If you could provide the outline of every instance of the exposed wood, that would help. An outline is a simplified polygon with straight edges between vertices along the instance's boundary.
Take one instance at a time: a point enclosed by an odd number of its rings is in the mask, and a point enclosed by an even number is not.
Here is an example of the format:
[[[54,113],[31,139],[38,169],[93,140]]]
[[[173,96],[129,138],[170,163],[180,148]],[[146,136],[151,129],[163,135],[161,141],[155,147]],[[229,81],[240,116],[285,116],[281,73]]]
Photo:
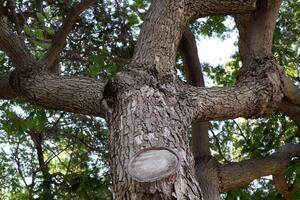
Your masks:
[[[189,139],[187,131],[191,122],[185,117],[180,114],[191,115],[186,109],[184,101],[178,101],[176,94],[176,89],[173,84],[166,85],[162,83],[159,88],[155,88],[151,85],[145,84],[149,81],[146,75],[140,78],[136,75],[129,76],[125,74],[120,74],[117,80],[120,85],[119,90],[110,98],[114,99],[112,106],[112,114],[109,119],[110,131],[110,143],[112,179],[115,200],[166,199],[180,199],[184,200],[201,199],[201,193],[193,172],[193,157],[188,147]],[[141,149],[155,146],[161,146],[170,148],[180,156],[181,161],[176,179],[170,182],[166,179],[150,183],[146,185],[132,179],[126,171],[126,167],[131,157]],[[138,85],[133,81],[138,81]]]
[[[133,178],[138,181],[147,183],[161,180],[162,179],[174,179],[175,181],[177,175],[177,171],[179,167],[179,161],[180,161],[179,157],[175,152],[170,149],[162,147],[151,147],[142,150],[136,153],[130,160],[128,166],[128,172],[131,176]]]

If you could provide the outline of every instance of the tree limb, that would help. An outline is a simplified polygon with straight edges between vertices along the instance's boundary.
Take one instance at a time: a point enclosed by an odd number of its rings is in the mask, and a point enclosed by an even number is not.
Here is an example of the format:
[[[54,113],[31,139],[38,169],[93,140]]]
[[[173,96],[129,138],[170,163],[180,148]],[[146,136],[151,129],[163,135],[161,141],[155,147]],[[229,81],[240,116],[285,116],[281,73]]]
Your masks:
[[[293,144],[289,144],[281,147],[279,151],[269,156],[262,158],[256,158],[249,160],[243,161],[236,163],[220,164],[218,168],[219,172],[220,182],[220,191],[224,192],[247,184],[254,180],[264,176],[276,174],[283,171],[287,168],[288,164],[292,158],[296,156],[300,156],[300,145]]]
[[[34,129],[32,129],[28,131],[28,133],[32,140],[34,144],[36,151],[40,168],[41,171],[45,179],[50,178],[51,175],[50,175],[47,163],[45,163],[42,146],[43,142],[43,137],[42,133],[38,132]]]
[[[40,105],[46,108],[54,109],[71,112],[100,116],[104,116],[106,112],[104,112],[105,108],[105,104],[102,104],[103,93],[105,84],[107,82],[89,78],[81,78],[77,77],[71,78],[61,77],[45,72],[39,63],[35,61],[32,55],[28,50],[25,45],[7,26],[1,19],[0,22],[0,49],[4,51],[14,64],[16,68],[15,72],[10,77],[9,84],[7,78],[1,77],[1,82],[3,82],[3,86],[10,86],[3,90],[3,99],[12,98],[18,96],[25,96],[32,104]]]
[[[90,6],[96,2],[96,0],[85,0],[80,3],[74,6],[71,10],[69,14],[64,21],[62,26],[58,32],[56,33],[55,37],[52,42],[52,44],[44,56],[41,60],[42,65],[47,68],[51,67],[55,61],[59,56],[65,45],[66,39],[74,24],[79,14],[80,14],[84,11]]]
[[[22,69],[20,68],[24,68],[34,62],[34,60],[31,54],[27,48],[26,47],[24,41],[20,40],[20,38],[11,31],[2,19],[0,19],[0,49],[5,53],[6,53],[18,71]],[[23,69],[21,70],[25,70],[27,69]]]
[[[179,46],[179,51],[182,57],[185,73],[187,79],[187,83],[194,86],[200,87],[204,87],[205,85],[202,71],[198,55],[197,47],[195,38],[193,34],[189,28],[184,32],[184,33]],[[195,120],[197,121],[192,122],[192,138],[191,140],[192,144],[191,146],[194,157],[196,163],[200,161],[204,157],[210,157],[211,155],[209,145],[209,141],[208,132],[209,122],[204,122],[199,120]]]
[[[249,65],[254,58],[258,58],[271,57],[272,53],[273,35],[279,10],[282,0],[276,0],[272,1],[266,0],[257,0],[257,9],[250,14],[236,15],[234,16],[240,36],[239,43],[239,48],[243,63],[243,67]]]
[[[241,13],[246,13],[255,10],[257,0],[244,0],[240,1],[232,0],[221,0],[223,1],[215,0],[210,0],[202,1],[204,0],[199,0],[193,1],[195,0],[190,0],[186,2],[189,4],[189,12],[194,14],[193,18],[197,18],[204,17],[212,15],[229,15]]]
[[[41,71],[36,75],[32,75],[32,77],[28,77],[25,79],[17,79],[11,78],[11,84],[15,86],[17,89],[14,88],[14,90],[19,92],[23,96],[27,98],[33,104],[42,106],[46,108],[76,113],[99,116],[105,117],[104,116],[106,112],[107,105],[103,102],[103,95],[106,83],[107,82],[95,79],[82,77],[60,77],[49,72]],[[19,88],[17,87],[22,86]]]
[[[278,65],[273,59],[269,60],[256,60],[252,62],[252,66],[255,70],[252,71],[244,81],[238,83],[235,87],[227,88],[226,87],[220,88],[215,87],[211,88],[198,88],[191,86],[181,86],[180,92],[185,95],[190,104],[193,115],[192,119],[211,120],[219,120],[230,119],[240,117],[244,117],[251,118],[271,114],[277,110],[282,100],[283,95],[281,89],[280,73],[282,72],[275,71]]]

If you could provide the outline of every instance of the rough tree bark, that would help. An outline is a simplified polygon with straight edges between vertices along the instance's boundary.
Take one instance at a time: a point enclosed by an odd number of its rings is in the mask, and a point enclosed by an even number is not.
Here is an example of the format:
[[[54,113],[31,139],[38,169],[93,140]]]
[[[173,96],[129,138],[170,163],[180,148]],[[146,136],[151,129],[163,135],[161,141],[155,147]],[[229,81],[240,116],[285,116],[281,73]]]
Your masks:
[[[88,78],[76,77],[64,77],[47,72],[58,58],[77,15],[96,1],[86,0],[75,6],[56,36],[49,50],[41,60],[35,60],[24,43],[4,22],[0,19],[0,48],[10,58],[16,70],[9,76],[0,76],[0,98],[10,99],[20,96],[26,97],[30,103],[53,109],[104,117],[108,122],[110,130],[110,145],[111,165],[114,200],[166,200],[175,199],[184,200],[205,199],[214,200],[220,198],[219,193],[248,183],[256,178],[271,174],[276,177],[278,190],[288,198],[291,193],[285,189],[282,174],[291,158],[300,155],[299,145],[289,145],[269,157],[238,163],[219,164],[211,158],[207,133],[207,124],[202,121],[230,119],[238,117],[253,118],[272,114],[279,108],[296,119],[297,112],[290,107],[300,107],[299,99],[291,93],[300,94],[298,90],[286,76],[271,54],[272,38],[276,20],[281,1],[257,0],[192,0],[153,0],[142,28],[132,61],[129,66],[107,82]],[[202,84],[195,47],[189,32],[185,32],[189,24],[195,19],[210,15],[234,15],[240,34],[240,52],[243,63],[236,85],[231,88],[204,88]],[[182,54],[190,85],[179,81],[174,70],[176,54],[178,47]],[[200,123],[201,132],[193,132],[192,152],[189,146],[188,129],[193,122],[194,129]],[[192,77],[188,73],[198,73],[198,78]],[[249,166],[259,170],[253,172]]]

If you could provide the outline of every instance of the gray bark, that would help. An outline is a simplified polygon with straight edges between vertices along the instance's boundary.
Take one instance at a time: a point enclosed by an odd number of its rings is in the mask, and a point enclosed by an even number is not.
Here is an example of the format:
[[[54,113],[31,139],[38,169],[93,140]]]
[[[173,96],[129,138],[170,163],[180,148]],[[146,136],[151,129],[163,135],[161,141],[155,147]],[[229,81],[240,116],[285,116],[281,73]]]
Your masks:
[[[121,90],[112,96],[111,100],[118,103],[113,106],[111,117],[109,119],[110,131],[110,146],[113,188],[114,190],[115,199],[129,200],[154,199],[201,199],[200,192],[197,182],[194,176],[193,161],[192,154],[188,147],[189,140],[187,131],[192,119],[184,119],[183,115],[189,115],[184,102],[180,103],[180,96],[176,93],[176,89],[173,84],[156,83],[146,84],[145,81],[150,81],[146,77],[137,84],[131,85],[130,81],[136,83],[136,78],[132,77],[129,82],[129,76],[121,75],[118,80]],[[138,151],[148,147],[167,147],[176,152],[180,158],[180,164],[177,176],[175,181],[164,179],[151,183],[140,183],[132,179],[128,174],[126,170],[129,159]],[[126,78],[121,85],[120,79],[124,79],[125,76]],[[152,164],[157,166],[157,163]]]

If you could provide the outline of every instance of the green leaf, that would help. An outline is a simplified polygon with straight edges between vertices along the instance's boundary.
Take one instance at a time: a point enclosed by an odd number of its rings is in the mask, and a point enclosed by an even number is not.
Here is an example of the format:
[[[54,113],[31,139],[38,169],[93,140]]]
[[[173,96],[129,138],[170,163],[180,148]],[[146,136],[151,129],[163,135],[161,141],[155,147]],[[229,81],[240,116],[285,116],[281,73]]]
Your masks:
[[[37,19],[41,22],[43,22],[45,19],[44,15],[42,13],[38,12],[36,12]]]
[[[27,34],[31,34],[31,30],[29,26],[26,24],[25,24],[23,28],[25,33]]]

